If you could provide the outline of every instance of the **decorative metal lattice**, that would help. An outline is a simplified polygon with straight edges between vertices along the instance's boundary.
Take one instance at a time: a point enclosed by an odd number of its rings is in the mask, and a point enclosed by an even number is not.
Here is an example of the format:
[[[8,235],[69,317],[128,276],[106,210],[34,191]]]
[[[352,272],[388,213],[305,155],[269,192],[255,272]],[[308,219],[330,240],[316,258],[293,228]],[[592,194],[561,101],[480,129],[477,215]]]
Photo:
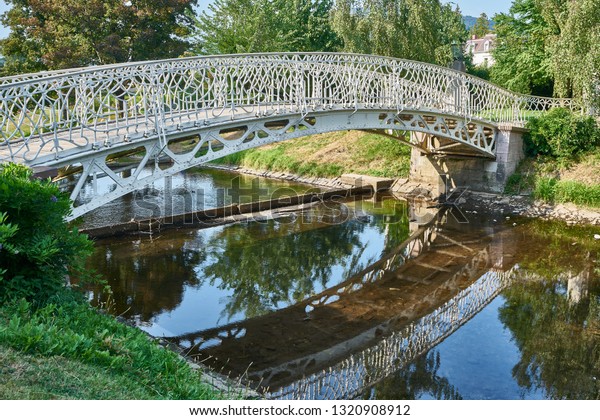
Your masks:
[[[290,53],[213,56],[125,64],[31,74],[0,79],[0,162],[13,161],[35,166],[81,166],[83,174],[72,195],[75,200],[86,178],[98,172],[113,179],[116,185],[111,194],[75,209],[74,217],[160,178],[237,151],[268,143],[311,134],[348,129],[366,129],[420,131],[460,143],[485,156],[495,157],[495,128],[500,123],[522,124],[532,112],[562,106],[583,111],[582,107],[571,100],[544,98],[515,94],[472,76],[430,64],[368,55],[325,53]],[[168,171],[158,170],[149,179],[140,180],[138,169],[126,180],[111,171],[104,161],[109,155],[137,148],[143,149],[143,164],[163,154],[175,163]],[[197,136],[197,146],[186,153],[176,153],[171,147],[174,140]]]

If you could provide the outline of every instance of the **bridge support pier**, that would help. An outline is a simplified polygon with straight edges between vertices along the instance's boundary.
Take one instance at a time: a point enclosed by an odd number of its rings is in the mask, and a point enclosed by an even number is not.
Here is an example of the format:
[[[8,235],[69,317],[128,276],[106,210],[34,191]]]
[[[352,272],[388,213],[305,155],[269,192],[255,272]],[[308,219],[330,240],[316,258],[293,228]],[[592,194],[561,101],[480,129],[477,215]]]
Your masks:
[[[435,154],[428,155],[415,148],[411,153],[411,162],[410,177],[411,181],[426,183],[432,186],[434,194],[443,194],[448,189],[464,187],[477,191],[497,193],[503,192],[507,180],[515,171],[520,161],[524,158],[523,135],[526,129],[509,125],[499,125],[496,135],[496,161],[482,157]],[[428,134],[413,132],[411,136],[416,136],[415,140],[419,142],[425,141]]]

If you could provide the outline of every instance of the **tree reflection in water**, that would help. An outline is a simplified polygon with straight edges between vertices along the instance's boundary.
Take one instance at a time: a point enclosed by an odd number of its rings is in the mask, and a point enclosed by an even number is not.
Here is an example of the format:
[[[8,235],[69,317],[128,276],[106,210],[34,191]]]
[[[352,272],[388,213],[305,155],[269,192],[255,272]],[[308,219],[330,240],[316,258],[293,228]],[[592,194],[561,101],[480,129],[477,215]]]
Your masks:
[[[155,240],[147,238],[133,240],[103,241],[97,243],[89,265],[106,279],[111,288],[110,300],[112,313],[128,317],[133,316],[146,323],[158,314],[177,308],[183,299],[185,286],[198,286],[199,281],[193,269],[206,260],[204,237],[200,236],[166,235]],[[109,296],[103,289],[97,288],[92,290],[94,303],[98,305],[108,300]]]
[[[245,318],[257,316],[306,298],[350,276],[378,258],[388,250],[408,237],[408,225],[405,205],[395,203],[375,207],[371,204],[355,213],[355,206],[337,203],[320,204],[306,212],[280,219],[245,223],[202,230],[165,231],[156,237],[131,240],[113,240],[99,241],[90,265],[107,279],[113,291],[114,313],[135,317],[144,323],[150,321],[157,315],[175,310],[182,302],[186,287],[200,288],[208,284],[227,291],[228,296],[222,307],[221,319],[228,320],[241,313]],[[370,242],[384,244],[381,255],[365,255]],[[102,290],[94,290],[95,302],[102,302],[107,298]]]
[[[438,375],[438,371],[440,367],[440,354],[436,351],[431,351],[426,354],[419,357],[407,366],[401,370],[382,381],[373,387],[377,398],[385,400],[408,399],[413,400],[427,397],[439,400],[446,400],[450,399],[454,400],[462,398],[458,391],[451,385],[447,378]],[[371,396],[367,394],[362,397],[367,400]],[[368,389],[369,394],[374,390]]]
[[[543,390],[548,399],[600,399],[600,244],[594,244],[589,230],[580,228],[565,228],[561,223],[531,223],[526,232],[532,244],[544,244],[544,252],[533,249],[523,254],[521,265],[526,276],[502,294],[507,300],[500,310],[500,319],[512,333],[514,341],[521,353],[521,358],[512,371],[513,377],[524,390]]]
[[[400,243],[408,237],[408,225],[405,221],[406,206],[388,206],[385,211],[375,214],[370,207],[365,214],[352,215],[353,209],[345,206],[334,206],[328,205],[301,216],[297,221],[289,223],[273,220],[261,223],[232,226],[211,239],[208,245],[208,257],[211,262],[203,271],[204,277],[220,288],[231,290],[230,298],[225,306],[223,315],[228,319],[238,313],[244,313],[246,318],[251,318],[305,299],[332,285],[333,272],[338,266],[344,273],[336,279],[340,282],[361,270],[382,255],[374,256],[365,260],[363,254],[370,238],[361,236],[367,228],[374,229],[385,236],[385,245],[382,254],[389,248]]]

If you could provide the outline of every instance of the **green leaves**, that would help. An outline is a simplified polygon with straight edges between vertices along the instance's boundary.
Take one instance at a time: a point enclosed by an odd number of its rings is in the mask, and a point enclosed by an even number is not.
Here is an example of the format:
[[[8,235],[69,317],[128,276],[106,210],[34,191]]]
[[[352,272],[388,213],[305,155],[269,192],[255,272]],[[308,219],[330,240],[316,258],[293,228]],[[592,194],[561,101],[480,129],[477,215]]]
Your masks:
[[[92,64],[107,64],[121,62],[176,57],[184,53],[189,47],[185,39],[191,32],[194,0],[150,0],[125,2],[121,0],[53,0],[46,1],[18,0],[6,0],[12,7],[1,19],[2,23],[11,29],[9,37],[1,42],[2,52],[6,59],[4,70],[5,74],[85,66]]]
[[[486,13],[481,13],[481,15],[477,18],[475,23],[473,27],[472,27],[470,31],[470,35],[474,35],[477,38],[483,38],[486,34],[490,33],[490,22],[488,17]]]
[[[65,278],[72,267],[82,266],[84,259],[91,253],[92,245],[88,238],[66,224],[65,218],[71,211],[69,198],[50,182],[30,178],[31,172],[28,168],[13,164],[4,164],[0,169],[0,269],[2,277],[0,284],[0,302],[23,297],[31,301],[44,302],[64,286]]]
[[[541,6],[537,0],[515,0],[509,14],[499,14],[494,17],[497,40],[493,55],[496,61],[491,70],[492,81],[514,91],[524,93],[551,94],[552,76],[549,66],[550,55],[547,50],[546,42],[553,30],[543,18]]]
[[[280,51],[340,51],[401,57],[446,65],[453,60],[450,45],[455,41],[459,44],[465,40],[467,32],[458,9],[453,10],[449,4],[443,5],[437,0],[369,1],[339,0],[335,2],[331,0],[216,0],[198,19],[197,45],[196,52],[214,54]]]
[[[454,42],[460,44],[466,40],[466,29],[462,20],[459,9],[453,10],[449,4],[443,5],[437,0],[418,1],[414,0],[375,0],[371,1],[339,0],[332,10],[332,26],[343,42],[342,51],[358,53],[373,54],[410,59],[446,65],[452,61],[452,53],[449,47]]]
[[[496,63],[492,70],[492,81],[512,90],[521,92],[579,98],[589,102],[599,101],[595,89],[598,84],[598,70],[600,66],[600,8],[598,0],[515,0],[509,14],[501,14],[494,17],[496,23],[497,45],[493,53]]]
[[[555,108],[536,118],[532,118],[527,124],[528,131],[524,136],[526,151],[529,156],[547,155],[559,158],[567,158],[586,151],[591,150],[600,144],[600,129],[593,118],[574,114],[565,108]]]
[[[338,40],[329,23],[329,14],[333,1],[329,0],[217,0],[208,6],[208,11],[201,14],[196,23],[197,27],[195,52],[206,54],[225,54],[259,52],[314,51],[331,51],[337,48]]]

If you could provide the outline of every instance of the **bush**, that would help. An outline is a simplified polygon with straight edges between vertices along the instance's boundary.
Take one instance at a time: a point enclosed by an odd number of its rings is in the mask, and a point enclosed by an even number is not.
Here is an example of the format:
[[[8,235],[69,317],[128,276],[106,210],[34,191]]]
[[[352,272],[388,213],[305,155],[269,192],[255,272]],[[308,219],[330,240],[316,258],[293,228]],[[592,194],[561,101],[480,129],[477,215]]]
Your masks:
[[[562,158],[570,157],[576,154],[590,150],[600,145],[600,130],[593,117],[577,115],[569,110],[562,108],[555,108],[538,117],[533,118],[526,124],[529,132],[524,135],[526,153],[531,156],[535,156],[539,154]]]
[[[574,181],[561,181],[558,182],[555,194],[555,201],[560,202],[571,202],[580,205],[595,207],[600,207],[600,186],[596,185],[587,185]]]
[[[70,199],[48,180],[44,181],[31,178],[32,172],[26,167],[10,163],[0,166],[0,302],[21,298],[42,303],[64,286],[66,277],[70,269],[82,266],[84,259],[92,252],[92,244],[87,238],[65,222],[65,217],[70,214],[71,206]]]

